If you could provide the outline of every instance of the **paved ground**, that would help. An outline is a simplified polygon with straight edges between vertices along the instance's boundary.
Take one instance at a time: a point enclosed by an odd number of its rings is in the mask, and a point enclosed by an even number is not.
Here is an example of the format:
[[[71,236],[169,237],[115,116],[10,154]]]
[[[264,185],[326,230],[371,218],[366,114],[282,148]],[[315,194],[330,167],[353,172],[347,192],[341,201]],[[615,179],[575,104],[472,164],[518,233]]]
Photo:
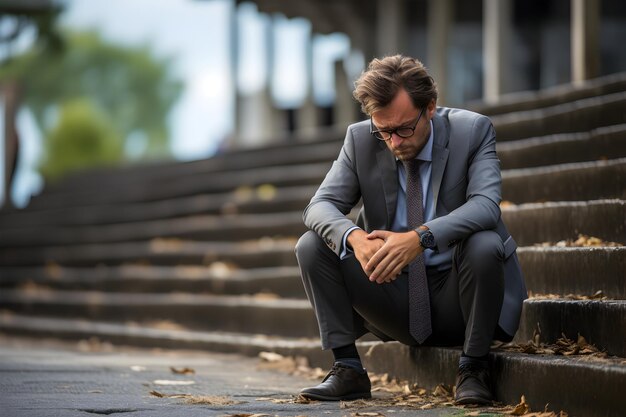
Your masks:
[[[67,344],[0,337],[0,415],[10,417],[115,415],[142,416],[225,416],[259,414],[270,416],[326,416],[330,417],[367,415],[402,416],[463,416],[469,411],[457,408],[442,408],[423,411],[398,407],[341,408],[339,403],[318,402],[309,404],[299,404],[292,402],[299,389],[317,383],[304,377],[297,377],[280,372],[257,369],[258,359],[234,355],[181,351],[145,350],[83,344]],[[149,394],[154,390],[166,395],[179,394],[225,397],[238,403],[227,405],[187,404],[185,398],[159,397]],[[178,375],[171,372],[170,367],[195,369],[195,374]],[[159,385],[158,380],[175,381],[191,385]],[[287,401],[278,404],[270,399]]]

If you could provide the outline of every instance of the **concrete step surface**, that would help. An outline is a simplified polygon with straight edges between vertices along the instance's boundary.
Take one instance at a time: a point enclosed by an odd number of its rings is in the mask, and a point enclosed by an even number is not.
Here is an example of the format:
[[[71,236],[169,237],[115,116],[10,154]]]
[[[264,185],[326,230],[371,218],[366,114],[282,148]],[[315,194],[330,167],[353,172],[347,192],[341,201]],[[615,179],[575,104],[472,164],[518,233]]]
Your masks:
[[[164,220],[81,227],[61,227],[5,229],[0,237],[0,248],[4,248],[5,258],[0,253],[0,264],[13,253],[18,253],[21,249],[30,248],[45,251],[49,248],[75,244],[126,243],[154,238],[161,238],[221,242],[252,240],[266,237],[275,238],[297,238],[306,231],[300,211],[280,213],[248,214],[225,216],[195,216]],[[626,200],[615,199],[584,202],[567,202],[524,204],[502,209],[502,216],[511,233],[519,244],[524,246],[549,241],[557,241],[572,237],[579,233],[595,236],[606,240],[626,243],[626,225],[623,221],[626,216]]]
[[[552,242],[574,238],[581,234],[597,237],[606,241],[626,244],[626,200],[608,200],[556,202],[524,204],[502,209],[502,217],[509,231],[520,246],[530,246],[537,243]]]
[[[204,194],[146,202],[92,205],[77,205],[70,207],[48,209],[44,208],[36,209],[28,207],[21,211],[0,214],[0,226],[4,229],[27,227],[54,226],[89,226],[155,220],[160,220],[197,215],[216,215],[266,213],[285,211],[303,211],[318,187],[316,184],[307,186],[283,187],[242,187],[226,193]]]
[[[298,267],[294,265],[251,269],[238,269],[224,263],[217,262],[211,265],[150,266],[144,265],[99,266],[78,268],[55,265],[24,267],[0,267],[0,288],[13,288],[32,285],[62,290],[74,290],[157,293],[162,292],[185,292],[233,295],[266,292],[289,298],[305,298]],[[527,246],[518,248],[518,254],[528,290],[536,294],[545,294],[590,296],[600,291],[607,297],[613,299],[626,299],[626,282],[623,275],[626,270],[626,247],[537,247]],[[286,256],[290,255],[290,248],[286,248]]]
[[[46,317],[58,317],[67,318],[78,317],[89,320],[119,322],[145,322],[170,320],[181,324],[187,328],[208,331],[221,331],[299,337],[315,337],[318,333],[318,328],[312,308],[307,300],[299,299],[280,299],[260,297],[178,293],[170,294],[110,293],[91,291],[4,290],[0,295],[0,308],[20,313]]]
[[[523,341],[531,340],[536,329],[541,332],[541,338],[543,342],[553,343],[564,334],[570,339],[577,340],[578,335],[582,336],[590,343],[612,355],[626,357],[626,300],[579,300],[545,299],[533,298],[525,301],[519,330],[516,335],[516,341]]]
[[[516,203],[543,201],[594,200],[615,198],[626,199],[626,158],[618,158],[618,159],[584,162],[511,170],[507,170],[502,173],[502,199]]]
[[[0,308],[18,313],[44,317],[81,318],[90,320],[116,322],[137,321],[142,322],[172,320],[189,329],[222,331],[295,337],[315,337],[318,333],[317,321],[308,301],[303,299],[285,299],[260,297],[178,293],[169,294],[139,293],[109,293],[93,291],[58,291],[28,288],[23,290],[3,290],[0,296]],[[536,329],[541,332],[542,341],[553,343],[564,334],[575,341],[580,333],[589,342],[606,351],[611,355],[626,356],[626,300],[585,300],[539,299],[532,298],[525,301],[520,327],[515,340],[524,341],[532,339]]]
[[[490,356],[490,365],[497,401],[515,405],[523,394],[533,410],[543,410],[548,403],[551,410],[565,410],[572,416],[609,417],[620,417],[626,404],[622,389],[626,384],[626,366],[620,359],[592,361],[585,357],[570,357],[550,355],[532,355],[499,351],[493,351]],[[262,351],[271,351],[286,355],[296,355],[308,357],[312,366],[320,366],[327,369],[332,361],[332,356],[319,348],[319,341],[312,339],[269,338],[265,336],[228,333],[168,330],[84,320],[39,318],[8,314],[0,314],[0,333],[79,340],[94,337],[119,345],[124,345],[238,353],[255,356]],[[461,352],[459,348],[408,347],[395,342],[388,343],[369,342],[357,344],[368,371],[379,373],[388,373],[390,377],[404,379],[431,390],[439,384],[453,385],[456,369]]]
[[[536,247],[528,246],[519,248],[517,252],[524,275],[527,289],[537,294],[546,294],[590,296],[600,291],[607,297],[613,299],[626,299],[626,247]]]
[[[514,169],[580,162],[611,159],[626,157],[626,124],[618,124],[595,129],[589,132],[580,132],[556,134],[513,141],[497,143],[497,152],[501,162],[502,169]]]
[[[621,92],[588,98],[544,108],[510,113],[492,116],[491,118],[497,133],[499,141],[508,141],[561,133],[583,132],[610,125],[623,124],[626,120],[626,92]]]
[[[487,103],[480,101],[469,103],[470,108],[474,111],[487,115],[495,115],[544,108],[568,102],[620,92],[626,91],[626,72],[621,72],[600,77],[584,81],[576,86],[569,83],[546,88],[536,91],[527,91],[508,93],[500,96],[497,103]]]
[[[268,184],[275,187],[318,185],[329,169],[333,161],[326,161],[311,164],[285,165],[251,169],[221,171],[207,176],[197,175],[188,178],[174,177],[147,183],[140,183],[130,182],[119,184],[109,192],[90,187],[86,187],[75,190],[52,193],[43,193],[36,198],[32,199],[30,205],[35,209],[46,207],[46,209],[64,207],[135,202],[145,202],[210,193],[220,193],[231,192],[241,187],[248,187],[255,188],[262,185]]]
[[[0,250],[0,266],[30,266],[53,265],[92,267],[100,265],[120,265],[124,264],[153,265],[204,265],[209,266],[217,262],[224,262],[241,269],[296,265],[296,259],[293,251],[296,239],[264,239],[246,242],[199,242],[157,238],[149,241],[74,245],[41,248],[39,251],[32,248],[11,248]]]
[[[230,213],[259,213],[291,210],[302,210],[317,188],[317,185],[272,188],[269,194],[261,188],[245,187],[222,193],[203,194],[145,202],[136,202],[94,205],[87,202],[78,202],[70,207],[51,208],[31,206],[19,211],[0,211],[0,227],[9,228],[24,225],[34,226],[45,225],[89,225],[119,223],[143,220],[162,219],[190,215]],[[504,172],[506,185],[507,169],[512,169],[616,158],[626,157],[626,125],[622,124],[599,129],[585,133],[561,134],[503,143],[498,143],[498,152]],[[327,154],[327,161],[334,159],[337,153]],[[512,174],[520,175],[524,172],[508,171]],[[608,184],[620,184],[612,179]],[[613,194],[623,194],[622,190],[618,190]],[[570,199],[571,195],[565,194],[564,199]],[[590,167],[583,167],[584,172]]]
[[[283,298],[305,298],[303,287],[298,267],[294,266],[283,266],[252,269],[234,269],[223,263],[217,263],[210,266],[152,266],[144,265],[100,266],[93,268],[70,268],[58,266],[34,267],[0,268],[0,288],[8,289],[26,287],[41,287],[58,290],[101,291],[107,292],[150,293],[186,292],[195,294],[206,293],[217,295],[252,295],[260,293],[274,294]]]

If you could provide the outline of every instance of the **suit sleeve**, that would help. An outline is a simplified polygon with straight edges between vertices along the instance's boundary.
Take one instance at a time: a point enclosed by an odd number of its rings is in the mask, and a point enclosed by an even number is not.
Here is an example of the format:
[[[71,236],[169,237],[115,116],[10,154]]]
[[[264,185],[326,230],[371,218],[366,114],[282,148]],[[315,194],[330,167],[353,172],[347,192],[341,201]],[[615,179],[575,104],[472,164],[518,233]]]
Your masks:
[[[304,211],[303,219],[306,226],[317,233],[331,249],[339,256],[341,250],[343,235],[351,228],[356,227],[355,223],[346,217],[346,216],[357,203],[361,196],[358,178],[356,171],[354,141],[351,126],[347,131],[343,146],[338,157],[333,163],[331,168],[314,196]]]
[[[501,214],[499,205],[501,200],[501,179],[500,162],[496,153],[496,137],[494,128],[489,119],[483,115],[474,120],[469,133],[470,143],[468,159],[466,202],[446,215],[435,219],[425,224],[432,232],[437,245],[437,250],[444,251],[477,231],[495,229]]]

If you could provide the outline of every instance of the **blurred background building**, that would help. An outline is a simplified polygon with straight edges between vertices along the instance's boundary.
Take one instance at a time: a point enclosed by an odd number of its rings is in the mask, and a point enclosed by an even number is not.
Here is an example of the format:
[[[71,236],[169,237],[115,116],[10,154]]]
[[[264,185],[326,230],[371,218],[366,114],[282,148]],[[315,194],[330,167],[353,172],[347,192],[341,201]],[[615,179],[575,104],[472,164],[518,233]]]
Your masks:
[[[225,148],[262,145],[295,137],[317,138],[324,129],[344,129],[346,124],[363,117],[350,94],[352,83],[372,57],[401,53],[421,58],[440,85],[440,104],[459,107],[478,101],[497,102],[503,95],[541,89],[626,70],[626,54],[620,40],[626,39],[626,3],[618,0],[283,0],[174,0],[112,0],[97,2],[85,0],[0,0],[0,47],[4,149],[2,170],[2,201],[22,206],[49,181],[69,170],[97,164],[134,163],[173,158],[184,160],[205,158]]]

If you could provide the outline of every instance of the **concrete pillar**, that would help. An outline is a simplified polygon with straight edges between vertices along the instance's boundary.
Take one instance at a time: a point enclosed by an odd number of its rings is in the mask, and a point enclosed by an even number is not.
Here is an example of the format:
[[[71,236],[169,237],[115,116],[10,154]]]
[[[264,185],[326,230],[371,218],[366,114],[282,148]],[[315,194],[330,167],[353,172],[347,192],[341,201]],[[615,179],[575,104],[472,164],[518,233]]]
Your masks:
[[[243,146],[260,145],[271,142],[279,136],[284,136],[286,131],[284,111],[277,109],[273,103],[268,85],[259,91],[251,94],[237,96],[237,105],[236,124],[237,128],[236,143],[237,146]]]
[[[485,101],[493,102],[497,101],[500,95],[507,92],[508,78],[510,75],[510,58],[509,54],[512,35],[512,0],[483,0],[483,97]]]
[[[2,189],[4,196],[3,203],[4,207],[14,207],[11,196],[12,184],[17,164],[19,142],[16,122],[19,105],[20,90],[17,83],[12,81],[8,81],[3,84],[2,89],[4,105],[4,170]]]
[[[600,52],[599,47],[600,13],[600,0],[571,0],[571,31],[572,83],[579,83],[599,75]]]
[[[377,0],[376,41],[376,53],[378,57],[397,54],[402,52],[405,33],[405,29],[404,0]]]
[[[448,82],[447,71],[447,64],[448,44],[449,34],[452,29],[453,11],[453,5],[452,0],[429,0],[428,7],[428,54],[426,64],[430,73],[438,84],[439,95],[438,104],[445,104],[446,100],[446,90]]]
[[[335,124],[343,128],[350,124],[356,122],[357,118],[355,101],[352,96],[352,90],[350,86],[350,81],[346,73],[343,60],[339,60],[334,62],[335,84],[335,90],[336,92],[334,108],[334,120]]]

